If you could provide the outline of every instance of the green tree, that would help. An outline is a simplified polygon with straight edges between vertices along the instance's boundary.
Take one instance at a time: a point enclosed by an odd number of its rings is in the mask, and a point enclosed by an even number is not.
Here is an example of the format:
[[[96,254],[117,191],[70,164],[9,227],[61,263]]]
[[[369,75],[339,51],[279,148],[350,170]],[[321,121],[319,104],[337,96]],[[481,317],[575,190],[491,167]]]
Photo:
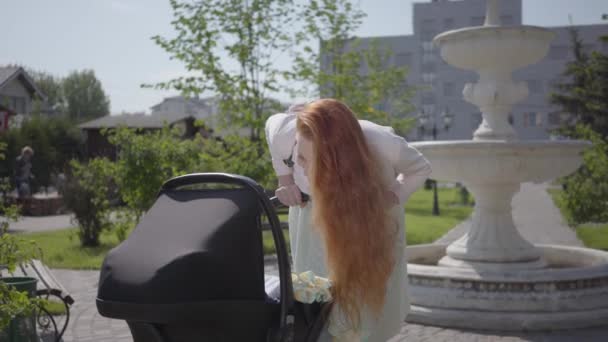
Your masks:
[[[583,156],[584,162],[582,166],[574,173],[564,178],[563,183],[564,191],[561,197],[566,211],[566,217],[571,225],[575,225],[587,222],[608,222],[608,142],[588,126],[577,125],[572,132],[575,137],[582,139],[587,140],[592,142],[593,146],[585,151]]]
[[[584,152],[584,163],[575,173],[563,178],[564,192],[561,199],[567,212],[567,220],[574,225],[590,221],[601,222],[608,222],[608,57],[595,50],[589,54],[585,51],[583,43],[575,29],[570,30],[573,49],[574,60],[568,63],[563,74],[563,81],[557,85],[557,92],[551,95],[552,103],[561,107],[562,111],[571,114],[571,119],[563,124],[558,131],[562,134],[571,138],[588,140],[592,142],[593,146]],[[607,41],[608,37],[604,36],[602,40]]]
[[[101,83],[97,78],[93,70],[85,70],[81,71],[75,71],[69,74],[63,81],[62,88],[65,99],[66,108],[68,116],[74,121],[79,122],[96,118],[109,114],[110,108],[110,102],[102,87]]]
[[[360,118],[374,121],[380,124],[392,126],[401,134],[405,134],[412,126],[413,120],[405,117],[413,109],[409,101],[415,88],[406,86],[405,82],[408,70],[406,66],[398,66],[391,62],[392,51],[374,39],[364,40],[353,37],[353,33],[361,24],[365,14],[348,0],[313,0],[303,7],[299,15],[304,23],[304,29],[297,34],[296,40],[301,49],[295,53],[294,70],[286,74],[290,79],[307,82],[313,87],[306,90],[309,94],[325,97],[332,97],[347,103]],[[318,50],[315,44],[319,44]]]
[[[184,1],[170,0],[174,17],[172,24],[177,34],[175,38],[156,36],[152,39],[170,54],[171,58],[181,61],[187,70],[196,73],[192,76],[182,77],[157,84],[158,88],[179,90],[185,95],[197,95],[204,92],[217,94],[220,120],[223,127],[244,128],[249,129],[249,138],[253,141],[260,141],[265,120],[270,113],[279,109],[269,96],[280,89],[281,72],[276,66],[275,60],[278,55],[286,52],[290,48],[292,41],[286,31],[294,21],[295,7],[293,0],[230,0]]]
[[[565,112],[571,115],[570,120],[559,129],[560,133],[567,136],[576,136],[576,125],[580,124],[589,126],[601,135],[604,139],[608,138],[608,56],[597,51],[589,53],[584,49],[583,41],[579,37],[576,29],[570,29],[574,60],[568,63],[562,75],[562,81],[556,87],[557,91],[551,94],[551,102],[560,107]],[[601,39],[606,40],[608,36]]]
[[[198,134],[194,140],[182,139],[181,135],[175,130],[166,127],[156,132],[143,133],[132,129],[122,128],[108,132],[109,140],[117,148],[118,154],[114,170],[114,177],[120,196],[134,214],[136,221],[152,205],[161,186],[166,180],[179,175],[199,171],[199,154],[201,153],[202,139]]]
[[[65,100],[62,87],[63,80],[62,79],[44,71],[37,71],[29,70],[28,73],[33,79],[38,88],[43,92],[46,97],[45,102],[39,99],[35,99],[33,112],[39,114],[41,113],[55,115],[65,115]]]

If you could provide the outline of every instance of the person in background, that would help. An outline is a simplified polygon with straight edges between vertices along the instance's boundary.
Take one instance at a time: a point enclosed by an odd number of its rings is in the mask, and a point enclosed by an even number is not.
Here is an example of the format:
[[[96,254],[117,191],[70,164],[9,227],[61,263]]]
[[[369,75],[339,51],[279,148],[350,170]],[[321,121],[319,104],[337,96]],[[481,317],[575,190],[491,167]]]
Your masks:
[[[32,148],[26,145],[22,150],[20,156],[16,157],[15,176],[15,182],[18,194],[19,199],[27,199],[31,197],[31,180],[34,178],[32,172],[32,159],[34,152]]]

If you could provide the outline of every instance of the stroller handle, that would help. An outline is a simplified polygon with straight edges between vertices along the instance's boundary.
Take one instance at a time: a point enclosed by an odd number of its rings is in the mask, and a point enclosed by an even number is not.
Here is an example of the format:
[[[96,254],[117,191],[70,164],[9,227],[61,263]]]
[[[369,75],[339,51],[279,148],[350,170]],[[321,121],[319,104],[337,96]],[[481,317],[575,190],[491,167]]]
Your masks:
[[[258,197],[269,220],[278,257],[281,298],[280,305],[281,316],[280,317],[280,329],[284,331],[289,331],[293,324],[294,306],[294,299],[289,260],[281,227],[273,204],[266,194],[263,188],[252,179],[244,176],[225,173],[194,173],[172,178],[163,184],[159,193],[175,189],[182,186],[206,183],[214,183],[238,185],[253,191]]]
[[[284,207],[285,205],[280,202],[277,196],[273,196],[275,197],[270,198],[270,201],[275,208]],[[310,196],[307,194],[303,192],[301,192],[301,199],[303,203],[307,202],[310,200]]]
[[[238,175],[223,173],[193,173],[172,178],[168,180],[162,185],[161,190],[172,190],[183,186],[199,184],[212,183],[239,185],[254,190],[257,194],[257,189],[259,186],[255,181],[247,177]]]

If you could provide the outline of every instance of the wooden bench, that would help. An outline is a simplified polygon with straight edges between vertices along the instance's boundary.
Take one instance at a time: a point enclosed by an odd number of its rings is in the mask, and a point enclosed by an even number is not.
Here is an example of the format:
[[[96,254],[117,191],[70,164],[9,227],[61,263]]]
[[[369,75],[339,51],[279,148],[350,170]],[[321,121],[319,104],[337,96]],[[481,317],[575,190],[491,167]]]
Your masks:
[[[37,322],[44,334],[54,329],[54,341],[59,342],[66,330],[70,319],[70,307],[76,301],[52,273],[50,269],[39,260],[33,260],[30,262],[18,266],[14,272],[10,273],[6,270],[0,270],[0,277],[31,277],[37,279],[37,287],[36,296],[46,300],[51,299],[51,296],[59,299],[66,309],[66,315],[61,329],[57,326],[57,322],[53,316],[43,308],[36,314]]]

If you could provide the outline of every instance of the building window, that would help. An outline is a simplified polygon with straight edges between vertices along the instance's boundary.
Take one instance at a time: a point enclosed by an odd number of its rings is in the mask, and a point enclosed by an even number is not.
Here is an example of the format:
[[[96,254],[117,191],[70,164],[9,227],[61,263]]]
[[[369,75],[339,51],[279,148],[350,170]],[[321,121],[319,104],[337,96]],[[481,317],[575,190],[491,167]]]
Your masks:
[[[410,53],[400,53],[395,56],[395,65],[398,67],[408,66],[412,64],[412,54]]]
[[[21,97],[20,97],[18,98],[17,99],[17,106],[16,108],[18,113],[26,114],[26,103],[25,98]]]
[[[552,80],[547,80],[545,86],[548,91],[553,91],[557,90],[558,85],[560,84],[560,80],[559,79],[556,79]]]
[[[455,27],[454,23],[454,19],[452,18],[445,18],[443,21],[443,29],[446,30],[450,30],[454,28]]]
[[[435,97],[433,93],[431,92],[424,92],[422,96],[422,104],[425,105],[434,105],[435,103]]]
[[[499,17],[501,18],[500,19],[501,25],[507,26],[511,26],[514,25],[513,18],[511,15],[503,15]]]
[[[471,116],[471,127],[474,129],[478,127],[482,122],[482,114],[478,112],[476,113],[472,113]]]
[[[436,71],[435,64],[431,62],[426,62],[428,63],[424,63],[422,69],[423,73],[433,73]]]
[[[548,124],[552,126],[557,126],[561,124],[561,112],[550,112],[552,113],[548,113]]]
[[[542,117],[540,113],[532,112],[526,112],[524,113],[523,114],[523,126],[526,127],[535,127],[542,126]]]
[[[572,117],[569,113],[556,111],[554,112],[548,113],[547,118],[547,124],[550,126],[559,126],[561,125],[570,123],[572,119]]]
[[[432,41],[435,36],[435,32],[433,31],[422,31],[421,33],[421,37],[422,41],[427,42],[428,42]]]
[[[595,45],[593,44],[584,44],[583,46],[583,50],[585,53],[590,55],[591,53],[597,49]]]
[[[422,60],[423,64],[431,63],[435,62],[436,58],[434,54],[430,53],[424,53],[422,57]]]
[[[531,94],[539,94],[543,92],[542,86],[542,82],[538,80],[528,80],[527,83],[528,84],[528,88]]]
[[[567,46],[551,46],[550,50],[548,54],[550,58],[555,60],[560,59],[564,59],[568,57],[568,53],[569,49]]]
[[[434,27],[435,23],[434,19],[424,19],[422,22],[421,27],[421,31],[434,31],[435,29]]]
[[[10,106],[9,104],[10,109],[16,112],[17,110],[17,97],[12,97],[11,95],[10,100]]]
[[[10,109],[19,114],[25,114],[26,112],[26,103],[25,98],[21,97],[17,97],[11,96],[12,97],[8,97],[8,104],[7,104]]]
[[[434,73],[424,73],[422,74],[423,82],[427,83],[431,83],[434,82],[435,78],[436,78],[436,74]]]
[[[445,82],[443,85],[443,95],[446,96],[454,96],[454,84],[450,82]]]
[[[423,112],[426,113],[434,113],[435,109],[435,105],[433,104],[429,104],[427,105],[423,105],[422,108]]]
[[[485,16],[482,16],[478,17],[472,17],[470,21],[471,26],[481,26],[484,24],[485,20]]]

